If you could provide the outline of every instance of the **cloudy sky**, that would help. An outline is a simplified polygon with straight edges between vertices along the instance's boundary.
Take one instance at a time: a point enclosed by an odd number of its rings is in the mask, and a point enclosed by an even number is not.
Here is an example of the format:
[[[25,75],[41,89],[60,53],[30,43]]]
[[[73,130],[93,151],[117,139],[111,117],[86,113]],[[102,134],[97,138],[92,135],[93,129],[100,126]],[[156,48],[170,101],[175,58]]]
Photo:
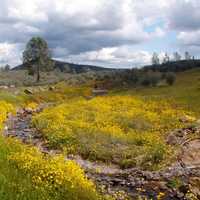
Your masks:
[[[154,51],[159,53],[162,58],[163,52],[167,52],[171,55],[175,51],[182,53],[187,50],[193,55],[199,56],[200,44],[200,0],[30,0],[0,0],[0,66],[5,65],[7,63],[13,66],[21,63],[22,52],[28,40],[33,36],[40,36],[47,40],[49,46],[52,50],[54,58],[76,63],[93,64],[111,67],[135,67],[147,64],[151,62],[151,56]]]

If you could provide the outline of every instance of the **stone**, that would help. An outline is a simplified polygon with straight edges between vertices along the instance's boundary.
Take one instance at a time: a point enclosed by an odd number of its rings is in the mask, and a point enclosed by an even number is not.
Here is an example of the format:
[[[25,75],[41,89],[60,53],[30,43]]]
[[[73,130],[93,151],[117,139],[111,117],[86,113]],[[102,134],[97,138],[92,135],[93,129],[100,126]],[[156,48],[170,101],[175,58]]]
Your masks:
[[[172,133],[168,135],[167,140],[167,144],[172,145],[177,145],[179,142],[177,138],[174,134],[175,133]]]
[[[24,92],[24,93],[29,95],[33,94],[33,91],[29,89],[25,89]]]
[[[49,91],[54,91],[55,89],[55,87],[51,86],[49,87]]]

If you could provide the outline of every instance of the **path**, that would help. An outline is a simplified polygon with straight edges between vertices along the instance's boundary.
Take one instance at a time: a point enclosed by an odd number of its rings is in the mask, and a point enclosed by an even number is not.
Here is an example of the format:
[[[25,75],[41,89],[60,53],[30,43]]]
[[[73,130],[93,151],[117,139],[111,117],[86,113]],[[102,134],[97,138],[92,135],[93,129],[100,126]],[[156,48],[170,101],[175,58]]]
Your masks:
[[[146,195],[150,198],[151,196],[154,200],[159,193],[159,192],[163,192],[167,195],[162,199],[183,199],[187,189],[188,189],[191,178],[200,178],[200,164],[198,159],[200,159],[200,140],[196,139],[184,144],[182,151],[181,162],[177,162],[172,166],[162,171],[155,172],[143,171],[136,168],[124,170],[121,170],[118,166],[114,165],[106,165],[102,163],[88,161],[83,159],[79,156],[75,156],[66,158],[68,160],[73,160],[77,162],[85,171],[88,177],[93,180],[99,185],[104,186],[106,191],[111,194],[116,191],[123,190],[129,193],[130,197],[131,195],[134,200],[137,194]],[[43,142],[42,137],[35,128],[31,127],[31,119],[34,112],[27,110],[22,109],[18,111],[16,116],[10,115],[8,119],[6,124],[5,135],[9,137],[15,137],[21,140],[27,144],[31,144],[37,147],[41,151],[48,154],[52,155],[60,153],[56,150],[49,149],[47,145]],[[182,187],[175,190],[171,188],[168,184],[175,177],[180,178],[183,183]],[[42,106],[37,112],[41,111],[44,106]]]

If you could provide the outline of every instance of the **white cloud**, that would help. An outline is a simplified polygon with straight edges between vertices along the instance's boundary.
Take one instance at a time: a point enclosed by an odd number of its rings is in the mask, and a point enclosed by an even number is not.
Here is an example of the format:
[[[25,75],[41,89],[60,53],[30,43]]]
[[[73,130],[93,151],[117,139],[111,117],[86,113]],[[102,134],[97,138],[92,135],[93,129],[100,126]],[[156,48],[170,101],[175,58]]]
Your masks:
[[[180,32],[178,36],[179,41],[183,44],[185,45],[189,45],[200,46],[200,28],[199,30],[186,32]]]
[[[120,67],[124,68],[131,67],[141,67],[139,66],[150,64],[151,60],[151,53],[141,50],[135,50],[130,46],[121,46],[119,47],[107,48],[103,48],[97,51],[91,51],[83,53],[76,55],[72,55],[65,59],[65,60],[79,62],[87,64],[94,64],[94,63],[98,65],[105,65],[105,64],[110,67]]]
[[[0,43],[0,67],[9,63],[9,64],[13,66],[20,62],[20,59],[19,46],[18,46],[15,44],[4,43]]]

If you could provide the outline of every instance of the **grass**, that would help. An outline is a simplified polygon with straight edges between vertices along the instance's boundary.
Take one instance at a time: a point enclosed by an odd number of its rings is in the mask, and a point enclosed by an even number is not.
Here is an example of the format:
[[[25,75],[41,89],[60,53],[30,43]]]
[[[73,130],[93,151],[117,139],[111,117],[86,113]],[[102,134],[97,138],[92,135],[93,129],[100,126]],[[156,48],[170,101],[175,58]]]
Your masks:
[[[172,86],[162,86],[146,88],[130,88],[127,90],[111,91],[107,97],[98,97],[88,101],[80,98],[89,95],[90,91],[87,87],[83,90],[62,87],[59,87],[57,94],[61,95],[65,94],[66,98],[62,98],[61,105],[58,102],[58,106],[46,110],[42,113],[34,118],[33,123],[43,133],[45,138],[49,141],[49,145],[55,148],[67,148],[70,153],[80,154],[85,158],[93,160],[100,160],[104,162],[110,162],[117,163],[123,168],[139,166],[145,169],[157,169],[170,162],[170,156],[168,156],[173,150],[170,146],[166,145],[165,138],[167,133],[176,128],[187,126],[187,124],[180,122],[182,118],[187,118],[191,122],[199,116],[200,106],[199,83],[200,71],[197,69],[184,72],[178,74],[176,83]],[[51,92],[47,95],[52,96]]]
[[[176,83],[172,86],[163,86],[157,87],[143,88],[137,88],[129,89],[126,91],[115,91],[112,93],[119,93],[123,95],[129,94],[138,96],[138,95],[144,98],[157,100],[164,99],[174,102],[174,105],[181,106],[188,110],[194,112],[198,117],[200,113],[200,69],[193,69],[195,70],[184,71],[186,72],[181,72],[177,74],[177,79]]]

